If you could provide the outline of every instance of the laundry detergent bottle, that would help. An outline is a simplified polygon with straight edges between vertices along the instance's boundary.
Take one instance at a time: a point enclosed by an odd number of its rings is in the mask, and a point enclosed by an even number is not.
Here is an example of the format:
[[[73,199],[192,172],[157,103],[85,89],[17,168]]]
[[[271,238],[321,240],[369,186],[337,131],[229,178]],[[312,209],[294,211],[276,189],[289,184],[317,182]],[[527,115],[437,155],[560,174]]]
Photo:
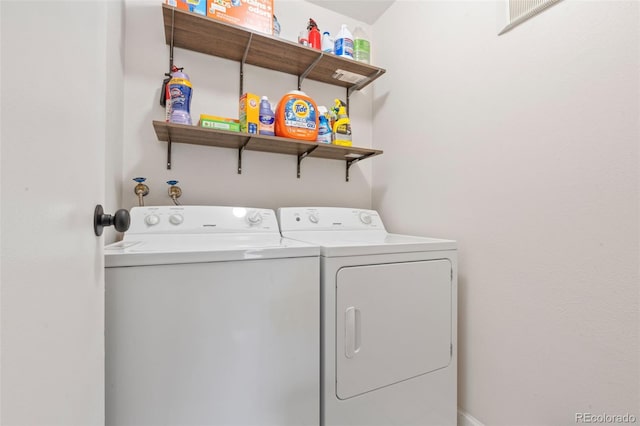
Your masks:
[[[323,34],[321,44],[322,51],[328,53],[333,53],[334,51],[334,43],[333,39],[330,35],[330,33],[325,31]]]
[[[333,139],[331,126],[328,117],[328,111],[326,107],[322,106],[318,106],[319,118],[319,129],[318,133],[317,142],[320,143],[331,144]]]
[[[264,135],[270,136],[274,136],[274,125],[275,117],[273,112],[269,101],[267,96],[262,96],[260,104],[259,113],[259,134]]]
[[[364,30],[360,27],[356,27],[353,33],[354,40],[354,60],[368,64],[370,63],[370,42],[368,37]]]
[[[316,141],[318,134],[318,128],[319,122],[317,106],[314,100],[301,91],[292,91],[283,96],[279,103],[276,110],[275,125],[275,130],[276,136],[311,141]]]
[[[347,114],[346,108],[346,104],[342,101],[338,99],[335,99],[335,105],[333,109],[337,116],[337,118],[333,126],[334,137],[333,144],[343,146],[352,146],[352,136],[350,120]]]
[[[192,94],[192,85],[187,74],[182,72],[181,68],[171,74],[171,79],[167,85],[168,95],[170,98],[171,112],[169,116],[169,122],[174,123],[191,125],[190,107]]]
[[[352,59],[354,58],[354,49],[353,36],[349,30],[346,24],[342,24],[340,31],[336,35],[334,43],[334,51],[335,55],[340,57]]]

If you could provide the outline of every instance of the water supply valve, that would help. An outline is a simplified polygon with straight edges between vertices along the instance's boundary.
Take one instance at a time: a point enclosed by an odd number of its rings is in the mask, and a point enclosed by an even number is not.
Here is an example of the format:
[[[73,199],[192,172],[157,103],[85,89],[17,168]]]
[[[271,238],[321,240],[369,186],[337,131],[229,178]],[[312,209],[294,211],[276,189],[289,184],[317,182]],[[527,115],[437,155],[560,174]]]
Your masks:
[[[149,194],[149,187],[145,184],[146,178],[142,177],[138,177],[133,179],[137,184],[134,188],[134,192],[137,196],[138,198],[139,206],[144,206],[144,204],[143,197]]]
[[[182,195],[182,191],[180,187],[179,187],[175,185],[179,182],[176,180],[170,180],[166,182],[170,186],[168,190],[168,194],[174,203],[176,205],[180,205],[180,204],[177,199]]]

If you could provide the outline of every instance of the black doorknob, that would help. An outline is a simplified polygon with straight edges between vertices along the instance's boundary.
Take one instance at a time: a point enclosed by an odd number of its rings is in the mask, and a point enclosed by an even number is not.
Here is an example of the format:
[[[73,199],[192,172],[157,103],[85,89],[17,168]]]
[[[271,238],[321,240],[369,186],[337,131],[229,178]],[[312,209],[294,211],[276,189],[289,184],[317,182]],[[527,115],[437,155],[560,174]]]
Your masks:
[[[130,221],[130,213],[125,209],[118,209],[114,215],[105,214],[102,205],[97,205],[94,212],[94,231],[96,236],[101,236],[103,232],[103,228],[106,226],[110,226],[114,225],[115,229],[119,232],[124,232],[129,229]]]

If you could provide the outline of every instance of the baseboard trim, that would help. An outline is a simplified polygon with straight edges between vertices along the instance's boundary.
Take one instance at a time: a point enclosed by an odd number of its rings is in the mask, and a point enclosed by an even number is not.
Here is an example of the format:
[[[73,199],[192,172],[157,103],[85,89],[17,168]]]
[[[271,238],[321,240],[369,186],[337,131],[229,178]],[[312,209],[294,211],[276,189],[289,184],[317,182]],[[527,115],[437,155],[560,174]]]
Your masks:
[[[484,426],[481,422],[474,417],[458,408],[457,425],[460,426]]]

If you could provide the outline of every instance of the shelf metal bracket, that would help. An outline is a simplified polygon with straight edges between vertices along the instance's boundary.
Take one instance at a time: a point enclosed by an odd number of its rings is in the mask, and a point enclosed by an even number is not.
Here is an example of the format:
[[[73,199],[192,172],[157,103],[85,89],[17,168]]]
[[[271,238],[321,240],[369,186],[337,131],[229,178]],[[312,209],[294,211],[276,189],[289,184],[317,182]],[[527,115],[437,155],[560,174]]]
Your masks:
[[[242,173],[242,155],[245,148],[251,140],[251,137],[248,137],[238,149],[238,164],[237,173],[240,174]]]
[[[348,87],[346,92],[347,114],[349,111],[349,98],[354,92],[359,90],[373,80],[379,76],[382,72],[382,70],[378,70],[373,74],[372,74],[359,82],[359,83],[355,84],[352,86]]]
[[[301,90],[301,86],[303,81],[319,62],[324,55],[324,53],[320,51],[320,54],[308,68],[299,76],[298,77],[298,90]]]
[[[349,114],[350,100],[350,94],[351,96],[350,88],[347,88],[346,91],[346,111],[347,115]]]
[[[174,54],[174,39],[175,17],[175,9],[176,8],[172,9],[171,21],[171,38],[170,43],[169,72],[169,76],[170,76],[173,68]]]
[[[375,155],[375,153],[370,153],[357,158],[347,159],[346,162],[346,182],[349,182],[350,180],[349,170],[352,165],[360,161]]]
[[[172,151],[171,153],[172,145],[171,132],[169,127],[167,127],[167,135],[168,133],[167,142],[168,142],[167,149],[167,170],[171,170],[172,163],[171,158]]]
[[[247,43],[243,57],[240,63],[240,74],[239,97],[241,97],[244,93],[244,88],[243,90],[244,84],[243,85],[244,79],[244,67],[250,48],[252,40],[253,33],[249,33],[249,39]]]
[[[307,151],[300,154],[298,154],[297,167],[297,178],[300,178],[301,174],[301,164],[302,160],[308,156],[310,154],[316,149],[319,147],[317,145],[312,147],[308,150]]]

